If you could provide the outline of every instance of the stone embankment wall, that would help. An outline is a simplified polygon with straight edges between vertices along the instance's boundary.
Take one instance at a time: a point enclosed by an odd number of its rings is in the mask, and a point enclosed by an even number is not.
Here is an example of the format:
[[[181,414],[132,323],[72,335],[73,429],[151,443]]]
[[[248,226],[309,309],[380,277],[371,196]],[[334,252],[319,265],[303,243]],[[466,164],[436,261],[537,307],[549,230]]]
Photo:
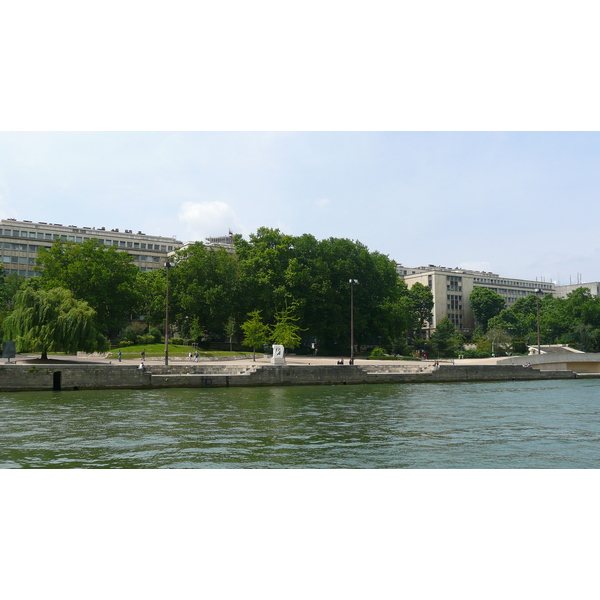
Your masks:
[[[0,391],[98,389],[177,387],[224,387],[247,386],[316,385],[335,385],[381,383],[453,382],[468,381],[574,379],[577,375],[570,371],[542,371],[515,365],[495,366],[441,366],[438,370],[414,369],[410,372],[405,369],[389,369],[372,371],[369,367],[344,365],[340,366],[315,365],[311,366],[235,366],[223,365],[153,366],[144,372],[134,366],[80,365],[65,364],[46,366],[12,365],[0,365]]]
[[[0,368],[0,390],[5,391],[38,390],[66,389],[141,388],[151,386],[151,374],[143,372],[134,366],[89,365],[79,365],[65,364],[32,366],[28,365],[2,364]]]

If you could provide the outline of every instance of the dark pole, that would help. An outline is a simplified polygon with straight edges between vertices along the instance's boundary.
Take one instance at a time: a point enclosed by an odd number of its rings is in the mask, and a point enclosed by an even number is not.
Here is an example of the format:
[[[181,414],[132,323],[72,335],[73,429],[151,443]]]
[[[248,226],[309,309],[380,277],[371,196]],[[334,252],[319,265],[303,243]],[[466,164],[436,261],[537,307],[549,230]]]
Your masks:
[[[353,290],[354,284],[358,284],[358,281],[354,279],[349,280],[351,292],[351,351],[350,364],[353,364],[354,358],[354,311]]]
[[[166,284],[166,304],[165,327],[165,365],[168,365],[168,354],[169,332],[169,270],[171,266],[167,258],[165,265],[167,275]]]
[[[539,303],[539,293],[542,291],[539,289],[535,289],[537,305],[536,303],[537,311],[537,332],[538,352],[538,356],[542,355],[541,354],[540,335],[540,324]]]

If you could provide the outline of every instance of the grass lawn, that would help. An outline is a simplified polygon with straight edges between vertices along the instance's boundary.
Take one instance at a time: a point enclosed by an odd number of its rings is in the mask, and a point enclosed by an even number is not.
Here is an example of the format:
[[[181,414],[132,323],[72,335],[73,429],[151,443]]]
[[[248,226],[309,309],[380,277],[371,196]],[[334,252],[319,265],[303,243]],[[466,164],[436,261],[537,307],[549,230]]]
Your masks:
[[[165,347],[164,343],[157,344],[137,345],[111,349],[107,358],[113,359],[117,357],[119,350],[121,350],[123,359],[139,359],[144,349],[147,358],[156,357],[164,357]],[[169,357],[187,357],[191,351],[193,356],[196,350],[193,346],[182,345],[173,345],[169,344]],[[199,357],[243,356],[251,354],[251,352],[234,352],[214,350],[206,351],[199,349]]]

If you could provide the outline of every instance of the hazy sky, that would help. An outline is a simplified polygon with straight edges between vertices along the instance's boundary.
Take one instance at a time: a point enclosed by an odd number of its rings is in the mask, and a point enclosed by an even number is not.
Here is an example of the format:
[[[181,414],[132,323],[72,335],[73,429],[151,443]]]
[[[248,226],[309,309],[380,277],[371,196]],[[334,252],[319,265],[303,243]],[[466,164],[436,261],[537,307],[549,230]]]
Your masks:
[[[173,235],[184,241],[227,234],[229,228],[246,236],[262,225],[296,235],[311,233],[320,239],[332,236],[357,240],[407,266],[429,264],[490,270],[506,276],[567,282],[581,272],[585,281],[600,280],[600,242],[596,232],[600,206],[600,133],[336,133],[16,133],[0,133],[0,207],[2,216],[83,226],[141,230],[148,234]]]

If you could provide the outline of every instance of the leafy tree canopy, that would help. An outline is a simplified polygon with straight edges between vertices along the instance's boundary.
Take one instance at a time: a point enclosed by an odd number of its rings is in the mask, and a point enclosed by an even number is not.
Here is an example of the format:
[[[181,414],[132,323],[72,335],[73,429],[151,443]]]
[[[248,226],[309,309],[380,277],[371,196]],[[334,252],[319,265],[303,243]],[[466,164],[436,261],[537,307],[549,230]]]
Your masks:
[[[480,287],[475,287],[470,295],[470,304],[475,318],[484,329],[487,330],[489,320],[499,314],[506,304],[505,299],[498,293],[488,288]]]
[[[97,239],[91,239],[81,243],[70,242],[56,239],[49,251],[42,247],[38,253],[37,262],[43,287],[48,290],[57,287],[62,287],[71,291],[76,298],[84,300],[96,311],[98,327],[106,334],[118,332],[131,315],[136,315],[140,307],[141,297],[137,286],[138,268],[133,264],[131,256],[112,247],[101,245]]]

